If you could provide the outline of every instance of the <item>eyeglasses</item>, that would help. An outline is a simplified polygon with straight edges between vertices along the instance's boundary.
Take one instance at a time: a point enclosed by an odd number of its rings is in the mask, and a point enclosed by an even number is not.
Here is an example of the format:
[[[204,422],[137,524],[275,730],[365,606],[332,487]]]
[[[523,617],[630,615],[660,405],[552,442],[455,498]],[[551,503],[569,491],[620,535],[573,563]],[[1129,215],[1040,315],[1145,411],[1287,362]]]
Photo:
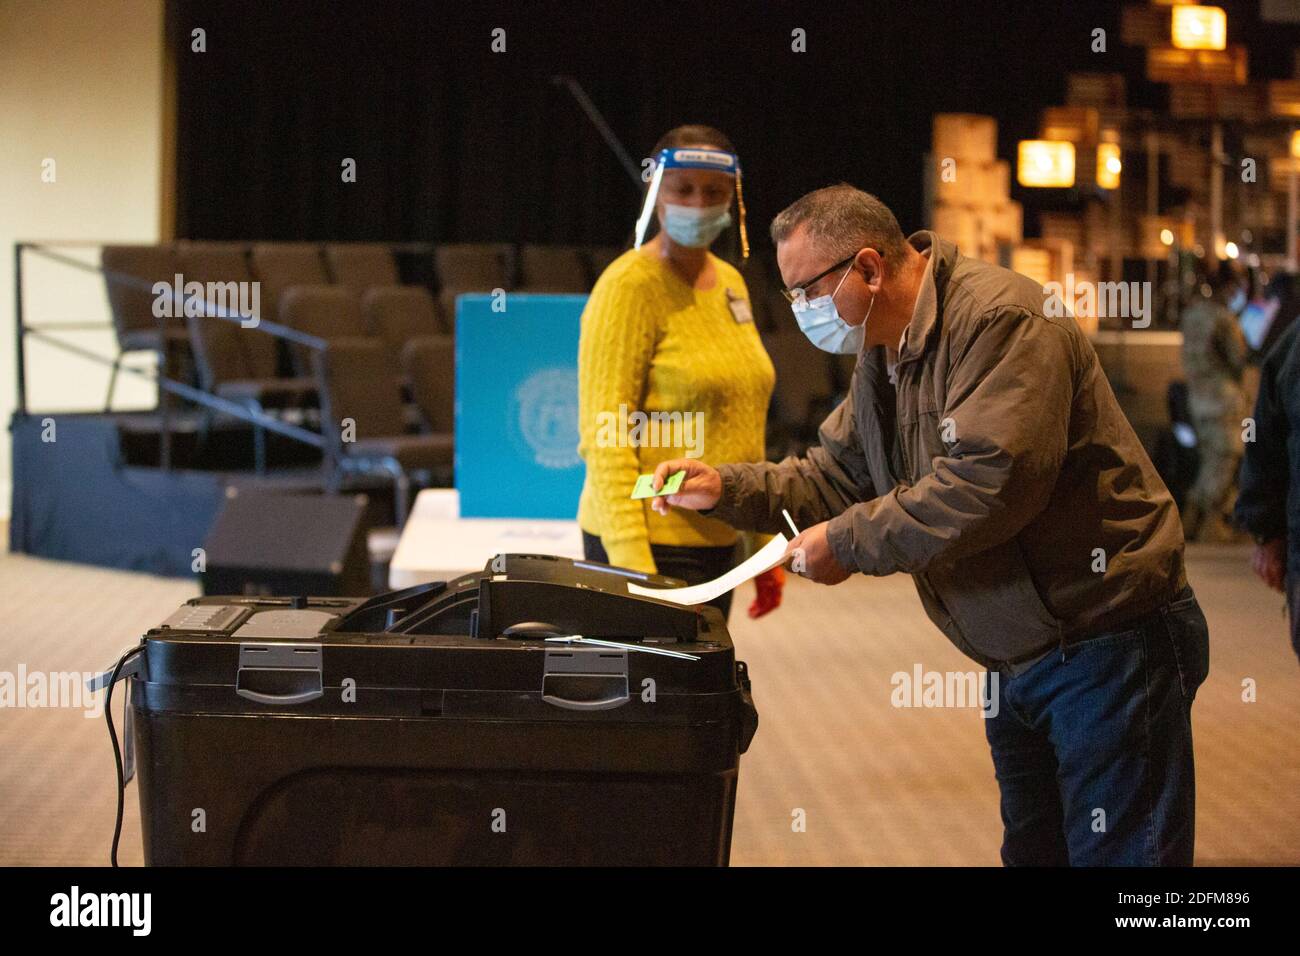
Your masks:
[[[855,259],[858,253],[855,252],[812,278],[788,288],[782,288],[781,292],[788,302],[792,304],[801,299],[806,299],[806,290],[823,278],[849,264]]]

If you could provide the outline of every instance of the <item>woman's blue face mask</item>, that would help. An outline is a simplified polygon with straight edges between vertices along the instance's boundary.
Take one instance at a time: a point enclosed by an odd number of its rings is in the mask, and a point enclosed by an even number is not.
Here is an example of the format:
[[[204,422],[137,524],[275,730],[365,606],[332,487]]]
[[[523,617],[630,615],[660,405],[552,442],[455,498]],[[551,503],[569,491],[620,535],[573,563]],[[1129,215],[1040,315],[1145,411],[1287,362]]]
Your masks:
[[[665,203],[662,222],[665,233],[677,244],[689,248],[707,248],[731,222],[728,203],[705,207],[687,206]]]

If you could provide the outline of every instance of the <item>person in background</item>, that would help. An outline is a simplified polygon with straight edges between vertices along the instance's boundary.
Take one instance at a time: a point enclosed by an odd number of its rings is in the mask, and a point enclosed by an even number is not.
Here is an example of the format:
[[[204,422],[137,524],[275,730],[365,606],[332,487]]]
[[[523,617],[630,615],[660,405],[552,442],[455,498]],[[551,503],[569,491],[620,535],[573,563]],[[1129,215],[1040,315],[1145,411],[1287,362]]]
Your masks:
[[[1242,420],[1248,407],[1244,378],[1250,352],[1236,316],[1246,304],[1245,280],[1228,259],[1209,268],[1202,296],[1186,307],[1181,318],[1183,367],[1187,379],[1189,407],[1196,436],[1200,462],[1196,480],[1188,494],[1182,513],[1184,536],[1188,541],[1231,541],[1238,535],[1228,518],[1242,446],[1241,438]]]
[[[1255,429],[1254,441],[1246,441],[1239,496],[1234,511],[1238,524],[1253,535],[1256,545],[1252,560],[1253,569],[1269,588],[1286,592],[1289,606],[1291,643],[1300,657],[1300,323],[1292,321],[1265,356],[1261,366],[1260,386],[1253,414]]]
[[[1293,273],[1280,272],[1271,278],[1259,299],[1262,321],[1262,329],[1259,340],[1251,343],[1257,360],[1262,362],[1264,358],[1300,314],[1300,277]]]
[[[654,147],[655,168],[638,227],[637,245],[610,264],[597,281],[582,315],[578,363],[580,446],[587,470],[578,513],[587,558],[643,572],[664,574],[694,584],[714,579],[737,563],[739,534],[724,522],[681,511],[663,517],[630,496],[638,475],[652,472],[660,461],[706,454],[716,461],[744,461],[764,456],[766,415],[775,380],[774,368],[755,327],[745,282],[733,266],[710,252],[710,247],[732,222],[732,207],[739,206],[742,249],[746,248],[739,163],[731,142],[718,129],[690,124],[671,130]],[[780,604],[784,572],[777,567],[756,579],[758,596],[748,613],[754,618]],[[640,241],[653,218],[660,230],[648,241]],[[727,615],[731,593],[713,602]],[[673,424],[656,430],[645,426],[654,418]],[[637,423],[643,426],[640,441],[635,439]]]

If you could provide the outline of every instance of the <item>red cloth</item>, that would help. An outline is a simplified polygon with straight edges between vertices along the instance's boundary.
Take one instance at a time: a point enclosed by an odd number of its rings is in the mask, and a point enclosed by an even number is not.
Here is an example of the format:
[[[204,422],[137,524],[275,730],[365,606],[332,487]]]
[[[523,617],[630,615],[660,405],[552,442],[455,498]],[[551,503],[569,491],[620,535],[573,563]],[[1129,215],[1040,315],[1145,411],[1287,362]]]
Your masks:
[[[755,577],[756,597],[748,609],[748,615],[752,618],[759,618],[780,606],[785,578],[785,573],[783,567],[777,566]]]

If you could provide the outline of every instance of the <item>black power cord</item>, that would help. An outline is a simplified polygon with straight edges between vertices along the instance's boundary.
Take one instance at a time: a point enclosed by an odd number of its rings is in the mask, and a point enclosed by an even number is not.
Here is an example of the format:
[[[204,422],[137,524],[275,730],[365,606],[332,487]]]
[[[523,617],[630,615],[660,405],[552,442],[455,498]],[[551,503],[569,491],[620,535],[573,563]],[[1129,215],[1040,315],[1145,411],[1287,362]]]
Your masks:
[[[112,695],[114,686],[122,669],[130,658],[144,650],[146,643],[143,639],[138,645],[127,650],[119,659],[113,669],[107,685],[104,707],[106,721],[115,759],[117,779],[117,797],[116,816],[110,856],[111,867],[118,867],[117,855],[124,815],[124,797],[126,784],[121,749],[113,721],[112,705]]]

